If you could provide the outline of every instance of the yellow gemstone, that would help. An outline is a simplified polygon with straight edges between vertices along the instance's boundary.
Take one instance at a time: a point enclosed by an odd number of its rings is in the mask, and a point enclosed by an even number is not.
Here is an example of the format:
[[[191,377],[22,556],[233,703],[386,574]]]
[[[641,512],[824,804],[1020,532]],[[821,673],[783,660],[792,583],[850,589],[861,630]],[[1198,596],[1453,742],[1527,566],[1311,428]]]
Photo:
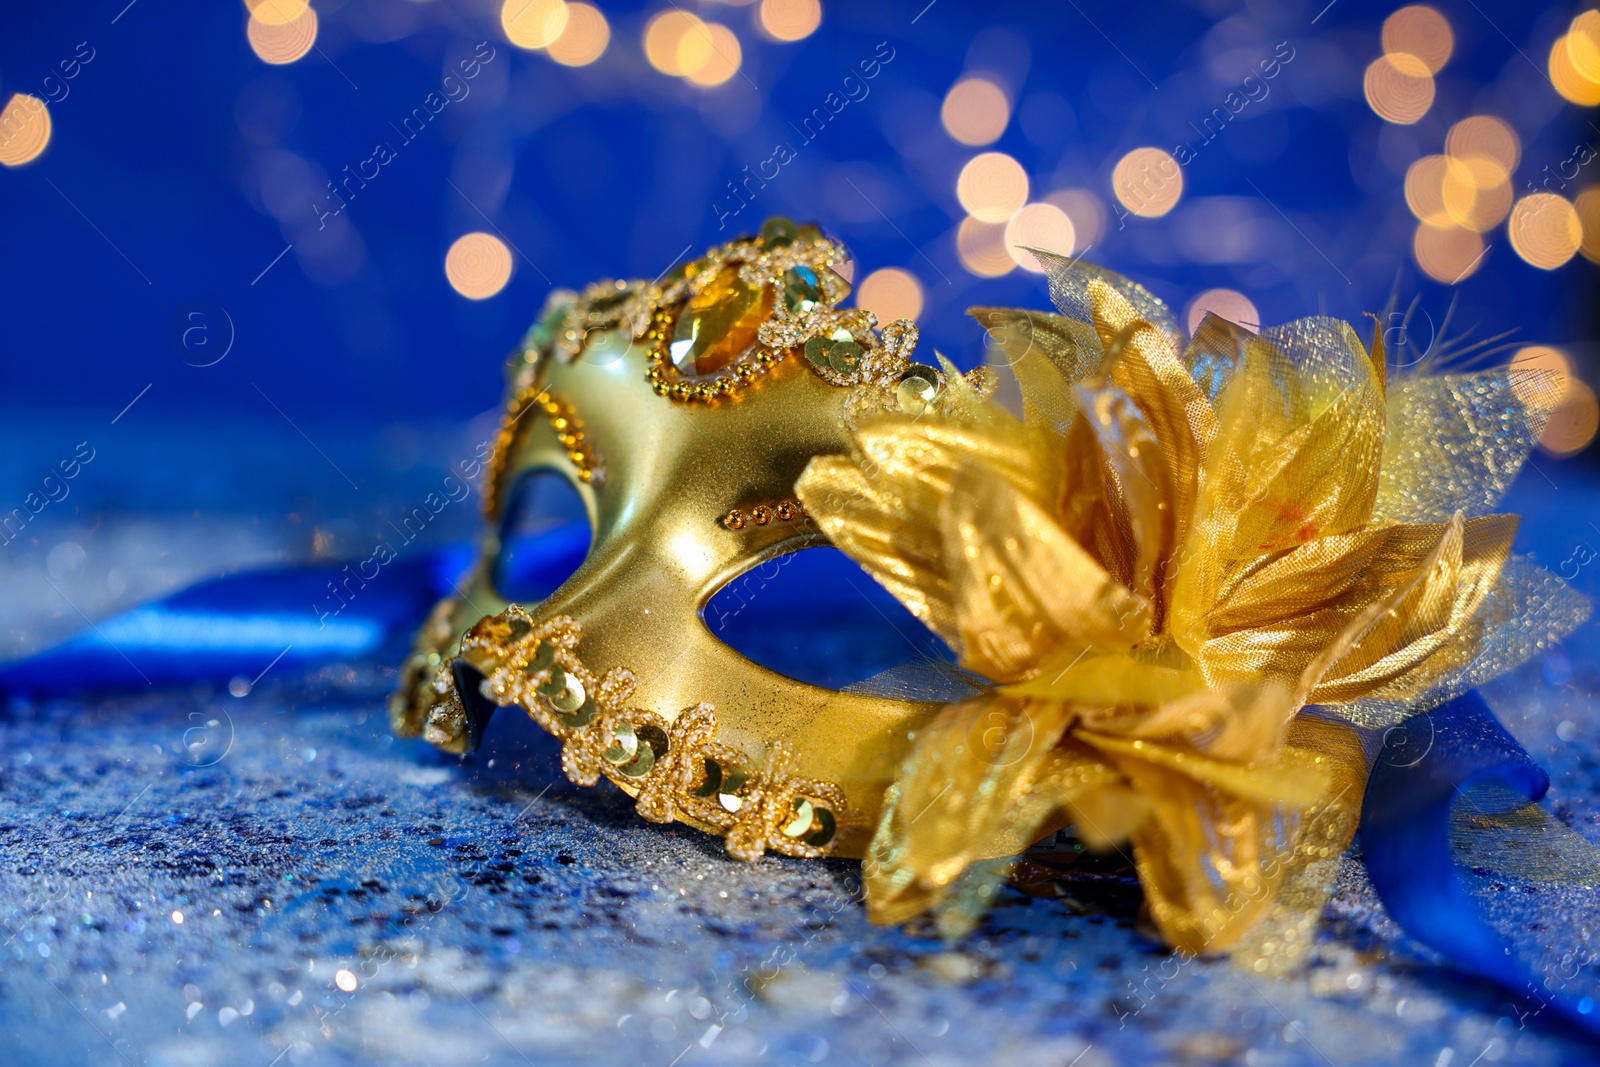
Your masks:
[[[757,342],[757,329],[772,313],[772,294],[769,287],[751,287],[738,278],[738,265],[730,265],[721,269],[706,289],[688,300],[678,318],[669,347],[670,358],[681,374],[691,378],[708,376],[721,371]]]

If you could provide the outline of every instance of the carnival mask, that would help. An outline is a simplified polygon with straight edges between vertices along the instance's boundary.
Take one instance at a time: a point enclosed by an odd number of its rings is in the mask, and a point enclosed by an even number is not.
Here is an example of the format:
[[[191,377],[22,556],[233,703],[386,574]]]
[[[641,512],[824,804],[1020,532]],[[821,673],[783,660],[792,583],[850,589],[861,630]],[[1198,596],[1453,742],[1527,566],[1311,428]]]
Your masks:
[[[880,803],[913,734],[940,706],[826,689],[792,680],[750,661],[714,635],[701,615],[713,593],[766,561],[825,541],[794,495],[794,484],[813,456],[850,452],[850,414],[882,405],[915,415],[985,384],[909,362],[916,327],[901,320],[878,332],[870,311],[836,309],[850,287],[836,270],[848,254],[813,227],[772,220],[759,235],[722,246],[657,282],[603,282],[578,295],[559,291],[512,361],[507,406],[485,494],[489,526],[479,562],[456,596],[439,604],[420,635],[392,709],[396,729],[457,753],[476,747],[494,707],[517,705],[563,742],[563,770],[580,785],[608,778],[637,798],[640,813],[656,822],[680,821],[722,835],[735,856],[861,854],[878,820]],[[544,600],[519,604],[505,577],[508,503],[524,479],[555,476],[576,488],[592,537],[582,564]]]

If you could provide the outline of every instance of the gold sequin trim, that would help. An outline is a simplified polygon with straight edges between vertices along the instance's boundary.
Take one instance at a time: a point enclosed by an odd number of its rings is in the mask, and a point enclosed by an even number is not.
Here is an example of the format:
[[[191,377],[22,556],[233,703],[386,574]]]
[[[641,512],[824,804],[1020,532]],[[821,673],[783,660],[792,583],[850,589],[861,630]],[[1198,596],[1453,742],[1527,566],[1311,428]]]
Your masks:
[[[688,821],[723,834],[730,855],[752,861],[767,851],[809,859],[828,855],[835,843],[837,815],[845,810],[845,795],[838,786],[795,775],[792,751],[782,741],[770,745],[760,763],[717,741],[717,714],[709,703],[685,709],[670,723],[654,711],[627,706],[637,684],[631,670],[615,666],[598,677],[577,655],[582,630],[577,620],[561,615],[538,624],[521,608],[513,604],[500,614],[480,620],[461,640],[461,656],[482,671],[481,695],[498,706],[521,706],[538,724],[563,742],[562,767],[570,781],[588,787],[604,777],[636,793],[638,813],[654,822]],[[459,700],[445,700],[430,713],[428,737],[447,744],[461,727]],[[441,664],[433,688],[455,695],[449,664]]]

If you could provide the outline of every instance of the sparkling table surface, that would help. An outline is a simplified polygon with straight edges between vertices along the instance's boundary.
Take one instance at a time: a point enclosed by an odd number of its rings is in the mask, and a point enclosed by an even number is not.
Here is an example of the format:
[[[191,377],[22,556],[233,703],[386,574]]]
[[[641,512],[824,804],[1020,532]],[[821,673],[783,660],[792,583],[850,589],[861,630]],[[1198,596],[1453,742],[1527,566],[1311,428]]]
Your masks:
[[[1163,951],[1140,922],[1132,872],[1115,860],[1080,864],[1030,894],[1008,889],[975,934],[958,944],[866,922],[854,863],[773,858],[741,865],[706,834],[642,822],[615,788],[578,789],[561,777],[555,746],[530,723],[499,715],[482,750],[461,760],[391,736],[382,706],[393,665],[376,661],[327,668],[307,677],[265,675],[241,696],[213,686],[39,702],[11,700],[0,717],[0,1024],[5,1062],[24,1064],[637,1064],[648,1067],[757,1063],[1101,1065],[1171,1063],[1472,1065],[1594,1063],[1595,1046],[1488,985],[1456,976],[1387,920],[1356,860],[1347,857],[1304,975],[1273,980],[1213,959],[1180,960]],[[85,505],[0,555],[0,630],[12,655],[138,599],[230,568],[305,555],[309,533],[235,512],[96,512]],[[1555,780],[1548,806],[1573,829],[1600,841],[1600,743],[1594,725],[1600,650],[1592,623],[1559,651],[1488,688],[1489,701]],[[1528,515],[1518,544],[1593,596],[1596,577],[1579,545],[1600,545],[1600,493],[1576,470],[1525,474],[1507,505]],[[441,522],[440,535],[470,530],[471,514]],[[426,485],[425,469],[398,476],[404,485]]]

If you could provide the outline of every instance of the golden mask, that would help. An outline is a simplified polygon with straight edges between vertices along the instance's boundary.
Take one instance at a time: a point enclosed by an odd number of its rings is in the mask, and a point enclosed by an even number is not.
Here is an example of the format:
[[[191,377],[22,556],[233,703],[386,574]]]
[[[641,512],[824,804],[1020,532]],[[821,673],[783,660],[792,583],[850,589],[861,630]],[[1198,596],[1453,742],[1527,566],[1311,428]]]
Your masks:
[[[757,237],[725,244],[657,282],[602,282],[580,294],[559,291],[510,363],[510,394],[486,493],[489,527],[477,566],[424,626],[391,709],[396,729],[457,753],[474,748],[493,709],[516,704],[563,742],[563,770],[580,785],[607,778],[637,798],[640,814],[657,822],[680,821],[723,836],[735,856],[862,854],[913,732],[940,707],[803,685],[752,662],[715,637],[701,615],[715,591],[766,561],[825,541],[794,496],[794,484],[812,457],[848,450],[847,406],[884,403],[915,414],[974,384],[909,360],[917,330],[907,321],[879,329],[870,311],[837,309],[850,287],[836,269],[848,254],[813,227],[772,220]],[[528,472],[555,473],[577,488],[593,535],[587,557],[559,588],[539,603],[514,604],[495,586],[493,563],[502,550],[499,522],[511,487]]]

